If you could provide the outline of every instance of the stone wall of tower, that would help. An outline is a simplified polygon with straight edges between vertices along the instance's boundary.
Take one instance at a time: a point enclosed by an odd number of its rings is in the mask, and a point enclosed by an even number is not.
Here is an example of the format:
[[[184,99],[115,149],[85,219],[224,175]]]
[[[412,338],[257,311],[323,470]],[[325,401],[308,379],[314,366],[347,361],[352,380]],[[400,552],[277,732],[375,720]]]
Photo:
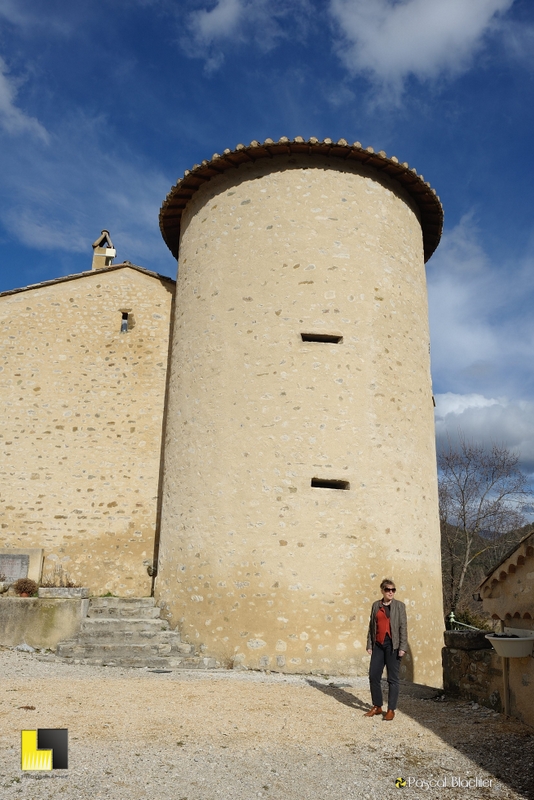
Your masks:
[[[0,432],[0,548],[44,548],[44,573],[50,573],[59,565],[77,582],[90,588],[94,594],[149,595],[152,587],[146,568],[153,560],[171,305],[175,283],[128,268],[87,273],[75,278],[0,296],[0,394],[2,425]],[[121,334],[122,313],[129,313],[129,331]]]
[[[371,602],[379,596],[378,586],[384,575],[394,579],[408,611],[410,652],[403,665],[404,677],[436,686],[441,682],[442,613],[439,532],[426,292],[421,226],[415,205],[395,181],[370,169],[334,159],[280,156],[234,169],[210,180],[195,193],[183,213],[167,419],[160,563],[155,595],[187,638],[205,644],[208,652],[230,663],[285,671],[362,674],[367,668],[366,637]],[[312,479],[348,481],[349,489],[313,487]],[[302,333],[343,337],[339,343],[302,341]]]

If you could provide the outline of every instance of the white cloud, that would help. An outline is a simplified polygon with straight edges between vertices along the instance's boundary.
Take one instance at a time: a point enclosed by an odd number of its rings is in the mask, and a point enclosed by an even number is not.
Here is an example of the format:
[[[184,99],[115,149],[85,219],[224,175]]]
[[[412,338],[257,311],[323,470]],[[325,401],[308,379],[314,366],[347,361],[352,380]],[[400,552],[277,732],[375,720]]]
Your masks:
[[[534,25],[512,20],[507,20],[503,30],[503,41],[507,54],[530,68],[534,65]]]
[[[442,73],[454,75],[466,69],[488,33],[499,25],[499,16],[510,8],[515,0],[371,0],[330,0],[330,12],[340,32],[339,52],[344,63],[352,73],[367,72],[379,83],[400,90],[405,79],[411,75],[423,80],[436,77]]]
[[[0,0],[0,17],[5,19],[9,23],[17,25],[26,25],[33,22],[33,16],[23,9],[21,1],[15,3],[15,0]]]
[[[488,396],[528,397],[534,395],[534,374],[532,368],[532,350],[534,346],[534,319],[529,309],[534,301],[534,285],[533,258],[527,256],[522,263],[493,263],[480,244],[478,231],[471,216],[465,216],[454,229],[445,233],[441,244],[428,266],[429,307],[432,349],[432,366],[435,384],[461,394],[477,393]]]
[[[123,142],[116,140],[105,119],[89,117],[79,113],[65,119],[50,134],[50,146],[46,148],[32,147],[24,134],[12,139],[4,136],[0,153],[0,169],[3,179],[0,185],[0,219],[6,230],[23,244],[39,250],[51,250],[60,253],[87,253],[88,264],[91,257],[91,244],[102,228],[109,228],[120,259],[127,259],[156,270],[169,271],[173,261],[163,242],[158,227],[158,214],[161,203],[169,189],[169,178],[153,168],[149,162],[128,151]]]
[[[458,415],[471,408],[484,408],[499,404],[499,400],[491,398],[487,398],[476,393],[464,395],[455,394],[451,392],[435,395],[436,405],[436,417],[443,418],[450,414]]]
[[[78,109],[49,116],[46,128],[34,117],[23,110],[17,96],[24,79],[10,75],[5,61],[0,58],[0,221],[6,232],[21,243],[37,250],[58,253],[58,265],[62,254],[86,253],[88,265],[91,259],[91,244],[102,228],[110,229],[120,259],[126,259],[170,275],[174,272],[172,259],[161,237],[158,226],[158,211],[170,185],[170,179],[152,166],[150,153],[146,158],[132,152],[111,121],[102,116],[87,114]],[[73,15],[85,13],[83,7],[74,6],[69,21],[59,7],[43,15],[40,6],[31,0],[0,0],[0,22],[33,43],[15,52],[34,52],[36,40],[42,43],[43,27],[48,41],[52,33],[63,37],[77,29]],[[29,74],[33,66],[29,58],[25,63]]]
[[[37,119],[24,113],[15,103],[15,100],[18,88],[16,81],[12,78],[8,77],[8,67],[0,56],[0,126],[10,134],[28,133],[46,143],[49,138],[46,130]]]
[[[263,52],[271,50],[280,40],[292,37],[298,38],[307,28],[311,15],[311,0],[218,0],[212,8],[202,8],[191,12],[187,20],[188,35],[182,37],[182,45],[188,56],[205,58],[208,71],[216,69],[223,63],[225,49],[238,43],[252,42],[257,49]]]
[[[67,20],[65,10],[59,6],[55,9],[49,2],[44,15],[42,5],[34,0],[0,0],[0,21],[2,19],[10,25],[16,26],[27,33],[32,30],[45,29],[48,36],[55,34],[65,35],[72,31],[72,26]],[[69,9],[69,16],[72,16],[72,9]]]
[[[236,34],[242,20],[245,7],[244,0],[218,0],[217,5],[210,10],[202,9],[192,13],[190,19],[190,25],[195,34],[196,40],[205,45],[209,45],[216,40],[230,37]]]
[[[454,445],[461,436],[480,445],[490,447],[492,443],[503,444],[520,457],[523,469],[529,473],[534,473],[534,402],[529,400],[513,401],[506,398],[488,398],[477,394],[463,395],[450,393],[436,395],[436,431],[438,446],[447,446],[449,441]]]
[[[422,80],[445,74],[454,75],[467,69],[489,33],[503,32],[506,24],[502,17],[515,0],[330,0],[324,5],[316,0],[218,0],[191,12],[186,19],[187,35],[182,36],[182,45],[189,56],[205,58],[209,70],[217,69],[224,61],[224,51],[231,45],[251,42],[262,51],[270,50],[282,39],[298,37],[312,25],[319,23],[325,8],[334,24],[335,47],[350,73],[367,72],[381,86],[400,90],[406,78],[411,74]]]

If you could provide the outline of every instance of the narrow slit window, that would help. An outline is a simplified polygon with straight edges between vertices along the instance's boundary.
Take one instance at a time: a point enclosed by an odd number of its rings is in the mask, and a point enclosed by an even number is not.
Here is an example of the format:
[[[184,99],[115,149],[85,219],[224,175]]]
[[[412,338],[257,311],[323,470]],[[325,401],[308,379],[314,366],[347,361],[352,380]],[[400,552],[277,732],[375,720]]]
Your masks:
[[[341,335],[330,334],[314,333],[301,333],[301,337],[303,342],[313,342],[326,343],[337,344],[342,343],[343,339]]]
[[[311,478],[311,486],[314,488],[337,489],[338,490],[350,490],[350,485],[349,481],[335,479],[331,479]]]
[[[127,312],[122,312],[121,326],[120,333],[124,333],[128,332],[129,327],[129,313]]]

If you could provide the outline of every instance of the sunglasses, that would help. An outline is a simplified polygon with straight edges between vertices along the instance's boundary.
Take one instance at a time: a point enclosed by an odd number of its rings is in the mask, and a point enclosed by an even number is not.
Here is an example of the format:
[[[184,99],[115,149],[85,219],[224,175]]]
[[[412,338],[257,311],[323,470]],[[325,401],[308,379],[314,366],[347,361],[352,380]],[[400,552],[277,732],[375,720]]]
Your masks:
[[[386,592],[390,592],[394,593],[396,592],[396,588],[392,587],[384,587],[384,591]]]

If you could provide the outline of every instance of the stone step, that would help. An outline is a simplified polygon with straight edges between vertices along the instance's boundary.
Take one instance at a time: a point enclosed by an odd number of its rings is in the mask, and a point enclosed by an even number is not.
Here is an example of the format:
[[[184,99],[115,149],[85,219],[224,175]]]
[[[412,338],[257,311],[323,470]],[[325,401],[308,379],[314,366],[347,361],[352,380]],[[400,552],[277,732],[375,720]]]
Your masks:
[[[215,659],[195,654],[195,646],[181,641],[180,632],[171,630],[168,621],[160,618],[160,609],[156,607],[154,598],[91,598],[87,616],[83,621],[77,638],[58,643],[56,651],[57,657],[74,664],[90,664],[110,666],[126,666],[171,669],[214,669],[217,665]]]
[[[159,619],[160,609],[147,606],[143,608],[92,608],[90,605],[86,616],[90,619]]]
[[[79,637],[77,641],[82,644],[94,645],[105,644],[121,644],[128,645],[132,644],[169,645],[174,650],[178,652],[193,652],[190,648],[194,649],[194,645],[182,642],[179,633],[169,631],[164,632],[127,632],[119,636],[99,635],[95,635]]]
[[[155,597],[117,597],[112,596],[108,597],[91,597],[91,605],[94,607],[110,607],[129,606],[134,607],[151,606],[151,607],[155,606]]]
[[[158,618],[136,618],[94,617],[88,617],[83,620],[80,633],[84,635],[115,635],[119,636],[123,633],[136,631],[143,632],[149,632],[170,631],[169,621]]]
[[[100,597],[102,598],[92,598],[90,602],[87,617],[89,619],[159,619],[160,615],[160,609],[155,606],[155,601],[154,597],[134,598]]]
[[[153,669],[186,670],[196,669],[201,670],[208,670],[217,669],[218,665],[215,659],[201,656],[179,657],[174,656],[166,657],[159,657],[155,656],[138,658],[134,657],[126,658],[112,658],[108,657],[98,658],[91,657],[83,658],[64,658],[65,662],[76,664],[84,664],[98,666],[125,667]]]
[[[195,648],[194,645],[182,642],[179,632],[169,631],[124,631],[119,634],[102,632],[88,633],[84,632],[83,635],[77,638],[77,643],[84,646],[87,645],[96,646],[101,645],[123,645],[127,646],[141,644],[146,644],[154,646],[159,645],[169,645],[172,652],[183,653],[194,653]]]
[[[81,642],[77,640],[72,640],[59,643],[57,647],[57,655],[62,657],[77,658],[91,657],[92,658],[121,658],[151,656],[164,656],[171,655],[172,648],[170,643],[134,643],[128,644],[118,643],[97,643]]]

